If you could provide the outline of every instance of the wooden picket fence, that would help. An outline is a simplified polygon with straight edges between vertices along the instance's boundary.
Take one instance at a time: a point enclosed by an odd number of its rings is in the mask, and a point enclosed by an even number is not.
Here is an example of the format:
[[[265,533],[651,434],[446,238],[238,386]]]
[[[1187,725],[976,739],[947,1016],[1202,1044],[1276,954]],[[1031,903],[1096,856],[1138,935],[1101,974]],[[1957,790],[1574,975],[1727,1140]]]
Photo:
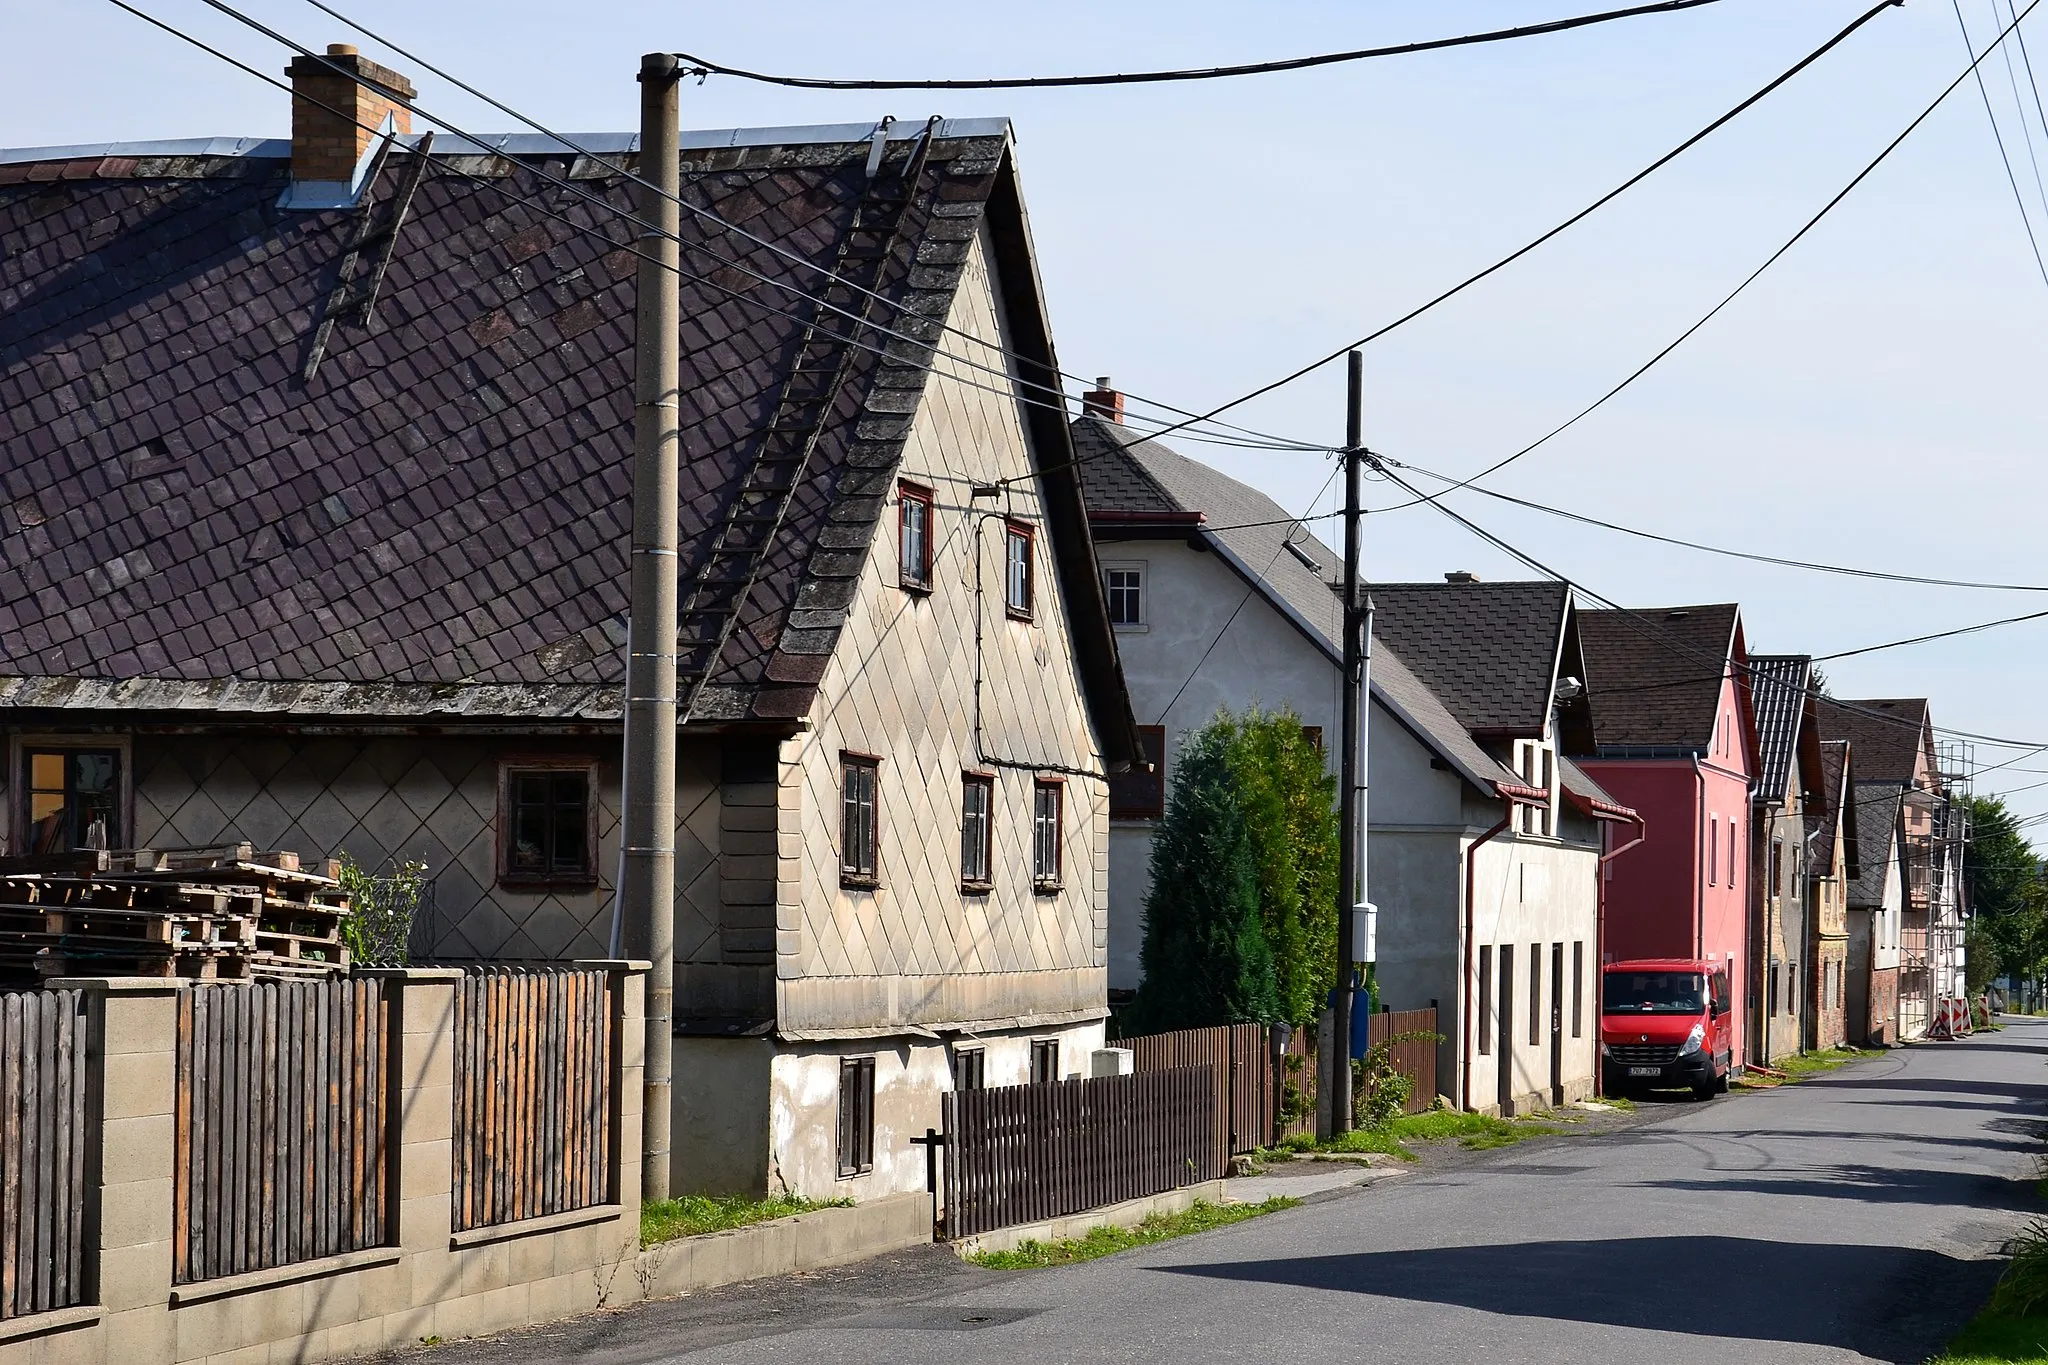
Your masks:
[[[613,1042],[606,972],[485,967],[466,975],[457,987],[454,1076],[453,1213],[456,1230],[506,1224],[609,1202],[612,1173],[611,1074]]]
[[[1432,1107],[1437,1097],[1437,1063],[1439,1043],[1432,1037],[1412,1037],[1392,1044],[1388,1053],[1393,1070],[1408,1077],[1413,1085],[1404,1109],[1409,1113],[1420,1113]],[[1378,1012],[1370,1016],[1367,1038],[1368,1047],[1375,1047],[1401,1035],[1434,1035],[1438,1033],[1437,1009],[1433,1006],[1421,1010]]]
[[[86,1301],[87,1175],[89,1015],[83,994],[71,990],[0,995],[0,1320],[82,1304]]]
[[[1137,1074],[945,1093],[941,1098],[944,1133],[944,1236],[954,1240],[1008,1226],[1054,1218],[1186,1186],[1215,1171],[1216,1089],[1211,1068],[1202,1065]]]
[[[1253,1151],[1274,1141],[1275,1107],[1271,1030],[1254,1022],[1144,1035],[1116,1040],[1114,1046],[1131,1049],[1135,1071],[1146,1073],[1191,1066],[1209,1067],[1216,1087],[1214,1152],[1218,1168],[1203,1173],[1205,1177],[1220,1176],[1230,1154]]]
[[[177,1022],[173,1282],[185,1284],[380,1246],[386,1241],[390,1021],[380,983],[372,978],[194,987],[179,994]]]

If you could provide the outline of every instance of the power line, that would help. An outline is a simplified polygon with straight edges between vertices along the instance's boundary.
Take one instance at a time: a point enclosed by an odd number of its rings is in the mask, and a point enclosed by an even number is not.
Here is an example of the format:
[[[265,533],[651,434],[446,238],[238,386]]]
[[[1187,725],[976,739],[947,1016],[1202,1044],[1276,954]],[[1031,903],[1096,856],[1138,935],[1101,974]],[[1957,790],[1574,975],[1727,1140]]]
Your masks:
[[[1655,355],[1589,405],[1521,449],[1436,494],[1417,494],[1416,502],[1431,501],[1492,474],[1534,451],[1594,412],[1636,382],[1724,310],[1757,279],[1784,256],[1886,160],[1966,80],[1977,71],[1985,53],[1974,57],[1969,67],[1951,83],[1895,138],[1792,236],[1718,303]],[[2031,0],[2021,18],[2033,11],[2042,0]],[[1382,510],[1398,510],[1415,504],[1406,503]],[[2018,28],[2018,18],[2007,31]],[[2044,280],[2048,280],[2048,268],[2044,268]]]
[[[2044,109],[2040,89],[2031,64],[2030,54],[2024,39],[2023,29],[2015,22],[2013,28],[2014,37],[2021,53],[2023,65],[2027,73],[2029,87],[2033,95],[2038,121],[2044,134],[2044,138],[2048,138],[2048,109]],[[2008,13],[2012,12],[2013,0],[2006,0]],[[2024,121],[2024,106],[2020,114]],[[1994,17],[1997,12],[1994,1]]]
[[[1960,8],[1960,0],[1951,0],[1966,49],[1973,57],[1971,67],[2008,181],[2014,195],[2031,248],[2044,284],[2048,284],[2048,262],[2044,262],[2034,228],[2008,154],[2004,141],[1979,65],[1979,61]],[[2003,36],[1991,46],[2003,49]]]
[[[850,284],[833,276],[829,268],[727,220],[711,210],[671,193],[623,166],[623,158],[615,162],[524,113],[321,0],[307,0],[315,8],[502,113],[640,188],[657,194],[718,229],[767,250],[792,265],[824,278],[828,285],[850,289],[899,313],[903,305],[874,289]],[[346,69],[217,0],[205,2],[276,41],[328,66],[336,74],[355,79]],[[817,296],[759,274],[748,267],[715,255],[700,245],[694,249],[773,286],[827,307]],[[933,320],[940,330],[984,346],[1009,360],[1037,363],[941,320]],[[1218,427],[1275,443],[1274,449],[1297,449],[1306,445],[1223,423],[1214,423]],[[1188,410],[1129,392],[1125,398],[1182,417],[1195,417]],[[904,340],[915,340],[868,320],[865,324]],[[449,129],[481,146],[484,141],[448,123]],[[1056,376],[1079,383],[1088,382],[1081,376],[1055,370]],[[606,204],[615,213],[631,218],[631,212]],[[415,105],[415,111],[431,119],[431,113]],[[568,182],[549,177],[556,184],[568,188]],[[1033,385],[1049,392],[1059,392],[1051,386]],[[853,318],[849,310],[834,308],[838,312]],[[1017,384],[1032,383],[1016,376]]]
[[[2008,74],[2008,80],[2026,147],[2038,198],[2044,211],[2048,213],[2048,183],[2044,181],[2031,127],[2025,116],[2025,104],[2020,91],[2017,71],[2012,55],[2013,43],[2000,43],[2000,52]],[[1995,26],[2000,22],[1999,0],[1990,0]]]
[[[2048,585],[2005,583],[1937,578],[1806,561],[1712,545],[1651,532],[1473,485],[1419,466],[1380,456],[1382,462],[1452,486],[1443,492],[1465,491],[1570,521],[1689,550],[1794,569],[1908,584],[1994,591],[2048,593]],[[1414,506],[1413,502],[1398,506]]]
[[[1354,350],[1378,340],[1532,252],[1609,203],[1729,123],[1823,57],[1884,10],[1902,4],[1904,0],[1883,0],[1770,82],[1605,195],[1525,245],[1367,335],[1339,347],[1324,356],[1285,375],[1204,412],[1193,420],[1207,421],[1298,380]],[[1176,428],[1169,427],[1160,435],[1171,434]]]
[[[1118,74],[956,79],[835,79],[770,74],[729,66],[687,53],[672,54],[692,68],[687,74],[728,76],[758,83],[805,89],[886,91],[897,90],[1064,88],[1210,80],[1293,71],[1384,57],[1412,54],[1547,35],[1628,18],[1669,13],[1700,7],[1717,0],[1664,0],[1658,3],[1471,35],[1248,64]]]

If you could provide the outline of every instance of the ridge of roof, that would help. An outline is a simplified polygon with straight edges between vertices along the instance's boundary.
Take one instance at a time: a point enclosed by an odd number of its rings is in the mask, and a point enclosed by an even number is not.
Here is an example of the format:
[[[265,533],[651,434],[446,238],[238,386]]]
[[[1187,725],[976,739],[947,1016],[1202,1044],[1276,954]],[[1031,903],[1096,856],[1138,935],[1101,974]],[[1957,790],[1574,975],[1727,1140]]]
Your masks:
[[[1541,735],[1548,727],[1560,655],[1572,608],[1569,584],[1553,580],[1513,580],[1491,583],[1372,583],[1367,586],[1374,605],[1373,631],[1376,646],[1384,641],[1396,647],[1467,728],[1476,732]]]
[[[1587,671],[1585,682],[1596,746],[1603,752],[1660,749],[1704,751],[1710,744],[1719,718],[1719,701],[1736,645],[1740,623],[1739,604],[1721,603],[1642,609],[1586,609],[1576,613],[1580,644]],[[1711,673],[1709,659],[1720,659],[1721,670]]]

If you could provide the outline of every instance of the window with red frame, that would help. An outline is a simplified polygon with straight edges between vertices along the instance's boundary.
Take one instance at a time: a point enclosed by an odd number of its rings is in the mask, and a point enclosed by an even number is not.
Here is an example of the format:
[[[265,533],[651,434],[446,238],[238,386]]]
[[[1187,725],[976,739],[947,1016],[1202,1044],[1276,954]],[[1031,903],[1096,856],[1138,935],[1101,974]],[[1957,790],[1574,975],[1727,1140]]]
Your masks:
[[[932,489],[906,481],[899,484],[899,585],[906,589],[929,591],[932,584],[934,509]]]
[[[1034,579],[1034,528],[1027,523],[1007,522],[1005,537],[1005,603],[1008,614],[1019,619],[1029,619],[1033,615]]]

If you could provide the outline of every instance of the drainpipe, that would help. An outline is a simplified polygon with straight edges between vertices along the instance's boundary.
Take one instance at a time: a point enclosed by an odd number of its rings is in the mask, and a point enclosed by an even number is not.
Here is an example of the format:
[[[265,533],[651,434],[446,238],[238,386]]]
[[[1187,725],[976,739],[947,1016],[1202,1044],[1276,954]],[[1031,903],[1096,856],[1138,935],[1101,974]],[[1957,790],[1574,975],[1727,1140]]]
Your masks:
[[[1695,959],[1704,959],[1704,930],[1707,860],[1715,851],[1701,850],[1695,823],[1695,851],[1698,856],[1696,860],[1695,943]],[[1695,811],[1706,809],[1706,784],[1699,756],[1695,753],[1691,759],[1700,796]]]
[[[1599,1063],[1599,1019],[1604,1011],[1605,930],[1607,917],[1607,890],[1609,865],[1621,855],[1643,843],[1647,837],[1647,824],[1640,815],[1631,812],[1627,819],[1637,827],[1637,835],[1627,843],[1611,849],[1598,858],[1596,874],[1596,989],[1595,1064],[1593,1070],[1593,1091],[1596,1097],[1602,1095],[1603,1069]]]
[[[1513,798],[1503,796],[1504,812],[1499,822],[1487,830],[1466,849],[1465,864],[1464,959],[1462,997],[1460,1089],[1461,1108],[1470,1112],[1470,1076],[1474,1044],[1474,963],[1476,924],[1475,892],[1476,872],[1476,854],[1479,848],[1507,830],[1512,821],[1515,805]]]

